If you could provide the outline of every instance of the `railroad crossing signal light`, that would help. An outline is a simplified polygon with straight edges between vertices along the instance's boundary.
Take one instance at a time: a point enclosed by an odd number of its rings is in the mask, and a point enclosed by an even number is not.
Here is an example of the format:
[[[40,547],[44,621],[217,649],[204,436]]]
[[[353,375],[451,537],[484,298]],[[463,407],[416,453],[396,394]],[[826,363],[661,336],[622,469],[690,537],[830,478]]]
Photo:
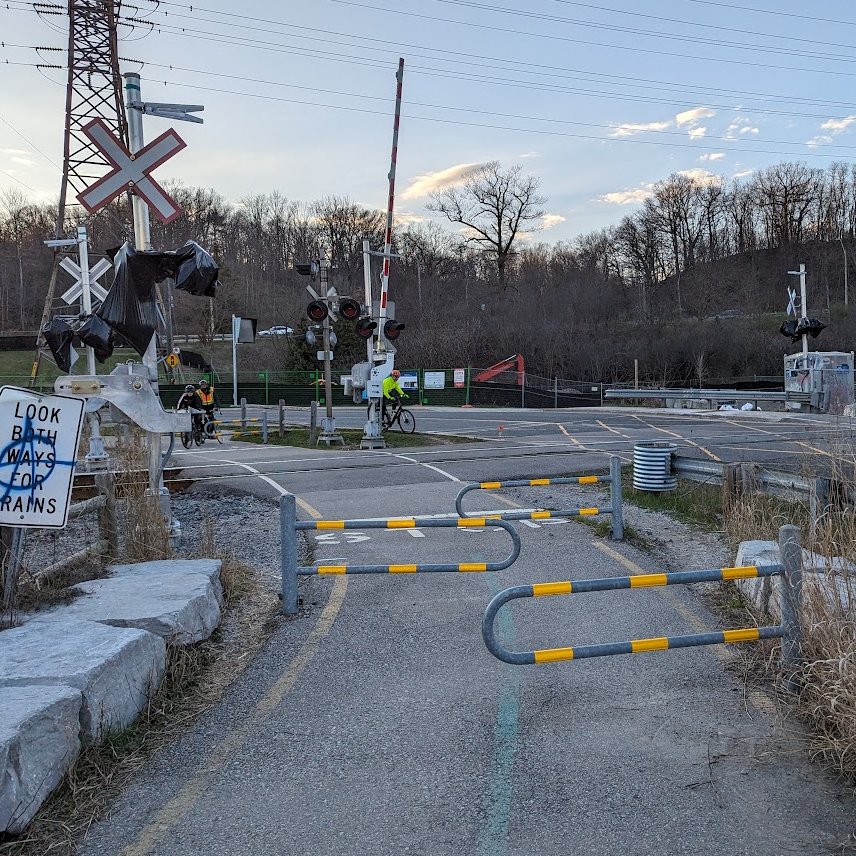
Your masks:
[[[312,280],[317,280],[318,278],[320,268],[317,261],[313,261],[309,263],[294,263],[294,269],[300,274],[306,276],[310,276]]]
[[[361,306],[355,299],[345,297],[339,299],[336,311],[339,316],[348,321],[352,321],[358,318],[361,312]]]
[[[359,319],[356,325],[356,330],[358,337],[364,340],[369,340],[373,335],[378,324],[369,317],[364,317]]]
[[[313,300],[307,307],[307,314],[310,320],[316,323],[323,321],[328,316],[329,312],[327,304],[319,300]]]
[[[398,322],[394,319],[390,319],[385,322],[383,330],[383,334],[386,339],[391,342],[396,340],[399,336],[401,332],[406,326],[402,323]]]

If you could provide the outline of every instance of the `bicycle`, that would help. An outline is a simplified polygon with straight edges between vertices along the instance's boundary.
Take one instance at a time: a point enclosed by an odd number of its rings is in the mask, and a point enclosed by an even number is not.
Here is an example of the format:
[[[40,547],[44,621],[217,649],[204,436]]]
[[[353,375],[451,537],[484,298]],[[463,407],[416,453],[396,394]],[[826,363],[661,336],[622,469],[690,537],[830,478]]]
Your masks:
[[[392,406],[388,405],[385,413],[382,419],[382,430],[386,431],[390,429],[397,423],[400,430],[404,433],[412,434],[415,430],[415,418],[410,410],[404,409],[400,398]]]
[[[213,437],[217,439],[218,443],[223,443],[216,429],[215,422],[213,414],[197,410],[191,408],[192,422],[190,432],[181,432],[181,441],[184,448],[189,448],[193,445],[200,447],[204,444],[205,440]],[[196,418],[204,415],[204,419],[200,419]]]

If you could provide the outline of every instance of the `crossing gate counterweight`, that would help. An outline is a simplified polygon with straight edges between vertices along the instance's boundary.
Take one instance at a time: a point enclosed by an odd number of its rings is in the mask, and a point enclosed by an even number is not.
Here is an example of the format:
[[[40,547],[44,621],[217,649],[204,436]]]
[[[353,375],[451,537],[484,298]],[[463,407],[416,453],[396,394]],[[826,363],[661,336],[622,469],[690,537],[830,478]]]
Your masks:
[[[359,520],[330,520],[296,521],[295,496],[286,495],[281,498],[280,513],[282,548],[282,589],[283,613],[296,614],[298,601],[297,576],[316,575],[367,574],[388,574],[494,572],[503,570],[512,565],[520,555],[521,545],[520,536],[510,524],[500,519],[474,518],[424,518]],[[484,527],[501,528],[509,534],[512,544],[511,552],[501,561],[487,562],[360,564],[319,564],[308,566],[298,566],[297,531],[304,530],[400,529],[431,528],[480,528]]]
[[[783,563],[764,566],[749,566],[607,578],[539,583],[511,587],[497,594],[490,602],[483,617],[482,636],[488,649],[496,658],[513,665],[525,665],[718,644],[745,642],[776,638],[782,638],[782,662],[789,667],[799,660],[800,631],[799,614],[801,596],[802,570],[798,528],[786,525],[780,531],[780,545]],[[494,625],[497,614],[504,605],[515,599],[585,593],[589,592],[732,580],[780,576],[783,580],[782,621],[780,625],[717,631],[680,636],[647,638],[616,642],[521,651],[509,651],[496,638]]]
[[[560,478],[539,478],[503,481],[489,481],[477,482],[465,485],[456,496],[455,507],[460,518],[466,518],[468,513],[463,510],[463,499],[466,494],[478,490],[494,490],[510,487],[535,487],[571,484],[582,485],[605,483],[610,484],[610,506],[606,508],[594,507],[585,507],[570,509],[523,511],[511,511],[488,515],[488,519],[511,520],[534,520],[554,518],[582,516],[594,516],[610,514],[612,518],[612,540],[623,540],[624,529],[621,484],[621,461],[617,456],[611,456],[610,461],[610,476],[590,475]]]

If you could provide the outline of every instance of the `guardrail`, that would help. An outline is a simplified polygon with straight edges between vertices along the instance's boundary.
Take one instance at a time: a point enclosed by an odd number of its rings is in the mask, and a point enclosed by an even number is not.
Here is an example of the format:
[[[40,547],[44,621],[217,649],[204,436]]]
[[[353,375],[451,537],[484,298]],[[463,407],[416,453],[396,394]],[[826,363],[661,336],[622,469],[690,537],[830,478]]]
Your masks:
[[[455,500],[455,507],[460,519],[469,517],[462,507],[464,495],[477,490],[493,490],[510,487],[534,487],[573,484],[583,485],[601,483],[608,483],[610,487],[610,508],[588,507],[569,509],[556,509],[497,513],[488,515],[489,519],[510,520],[537,520],[555,517],[596,516],[606,514],[612,514],[612,540],[623,540],[623,512],[621,486],[621,460],[616,456],[610,456],[610,476],[589,475],[574,477],[525,479],[505,481],[486,481],[467,484],[458,493]]]
[[[520,537],[511,525],[502,520],[484,518],[422,518],[366,520],[331,520],[297,521],[295,497],[289,494],[282,497],[280,505],[282,588],[283,613],[290,615],[296,614],[298,606],[298,576],[313,575],[365,574],[386,573],[390,574],[492,572],[503,570],[513,564],[519,556],[521,548]],[[511,536],[512,546],[511,553],[499,562],[490,562],[369,564],[365,565],[335,564],[298,565],[297,531],[307,530],[389,529],[438,528],[468,528],[496,527],[504,529]]]
[[[782,638],[782,667],[792,667],[799,659],[800,635],[799,615],[802,583],[802,557],[799,528],[792,526],[782,526],[779,538],[782,560],[780,565],[738,567],[641,575],[636,576],[541,583],[511,587],[497,594],[488,605],[482,623],[482,635],[488,649],[496,658],[513,665],[524,665],[718,644],[757,641],[761,639]],[[515,599],[636,588],[646,588],[671,585],[774,576],[782,576],[785,583],[782,601],[782,625],[726,630],[672,637],[657,637],[571,647],[547,648],[530,651],[511,651],[502,646],[496,638],[494,628],[497,613],[506,604]]]
[[[808,392],[737,390],[722,389],[642,388],[605,389],[603,399],[670,399],[687,401],[691,400],[716,402],[741,400],[754,402],[763,401],[777,401],[815,404],[815,396]]]

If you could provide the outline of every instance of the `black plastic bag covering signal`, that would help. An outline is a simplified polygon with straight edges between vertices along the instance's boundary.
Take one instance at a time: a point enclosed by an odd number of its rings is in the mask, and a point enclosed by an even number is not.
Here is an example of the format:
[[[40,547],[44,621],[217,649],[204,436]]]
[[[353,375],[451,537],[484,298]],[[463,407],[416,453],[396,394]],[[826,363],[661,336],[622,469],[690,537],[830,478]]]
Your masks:
[[[60,318],[54,318],[43,327],[42,334],[59,369],[65,373],[69,372],[72,364],[71,355],[75,333],[72,327],[65,321]]]
[[[85,345],[93,348],[96,359],[102,363],[113,354],[114,346],[113,333],[109,325],[96,315],[90,315],[77,330],[77,334],[81,342]]]

